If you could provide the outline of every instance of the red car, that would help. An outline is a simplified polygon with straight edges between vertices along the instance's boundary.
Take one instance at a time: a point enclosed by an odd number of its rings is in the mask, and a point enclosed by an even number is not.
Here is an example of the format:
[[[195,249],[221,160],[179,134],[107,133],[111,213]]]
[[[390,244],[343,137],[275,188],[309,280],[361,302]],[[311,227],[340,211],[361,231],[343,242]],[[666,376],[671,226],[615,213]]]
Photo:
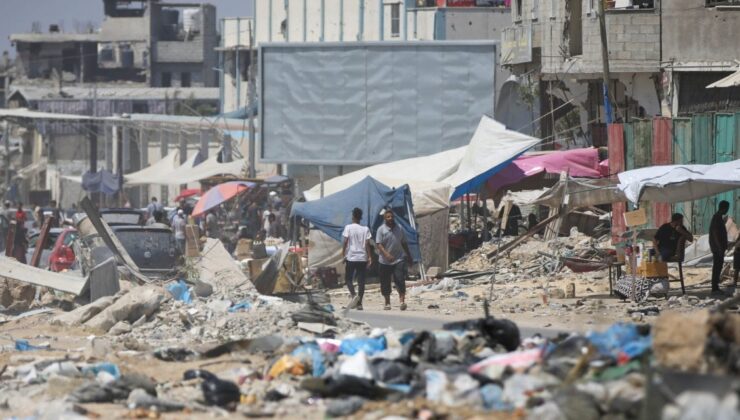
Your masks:
[[[55,272],[59,272],[70,269],[75,262],[76,258],[72,246],[73,241],[78,238],[78,233],[76,229],[72,228],[67,228],[60,233],[55,243],[49,258],[49,269]]]

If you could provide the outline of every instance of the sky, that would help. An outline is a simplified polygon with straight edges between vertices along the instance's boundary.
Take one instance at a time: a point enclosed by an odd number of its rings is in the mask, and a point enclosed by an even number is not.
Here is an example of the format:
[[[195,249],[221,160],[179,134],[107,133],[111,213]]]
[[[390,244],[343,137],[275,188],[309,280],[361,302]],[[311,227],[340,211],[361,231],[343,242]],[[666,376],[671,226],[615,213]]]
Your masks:
[[[14,56],[14,51],[8,38],[11,33],[31,32],[33,22],[39,22],[43,32],[47,31],[50,24],[58,24],[64,28],[66,32],[75,32],[76,27],[84,28],[88,22],[92,22],[94,26],[98,27],[103,18],[103,0],[0,0],[0,52],[7,50]],[[185,0],[194,3],[204,1],[216,6],[218,17],[246,16],[251,15],[253,9],[252,4],[253,0]]]

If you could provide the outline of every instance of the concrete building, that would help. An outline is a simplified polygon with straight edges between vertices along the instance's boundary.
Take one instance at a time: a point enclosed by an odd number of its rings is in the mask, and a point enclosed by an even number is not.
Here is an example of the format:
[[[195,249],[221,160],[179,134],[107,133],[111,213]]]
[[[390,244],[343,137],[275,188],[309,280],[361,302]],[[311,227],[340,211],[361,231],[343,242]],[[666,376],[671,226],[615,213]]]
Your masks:
[[[249,101],[248,94],[249,72],[252,57],[250,47],[253,43],[250,38],[254,28],[254,19],[250,18],[234,17],[221,19],[221,44],[217,49],[220,55],[219,60],[220,65],[219,70],[220,75],[221,99],[222,112],[230,113],[245,108]]]
[[[737,41],[740,37],[740,2],[724,0],[672,0],[663,2],[662,25],[662,67],[664,71],[662,81],[665,98],[665,108],[664,115],[679,116],[697,112],[716,111],[740,111],[740,87],[707,89],[706,86],[740,69],[740,45]]]
[[[602,82],[603,68],[597,0],[569,0],[563,1],[515,0],[512,4],[512,26],[506,29],[503,45],[503,64],[519,77],[520,88],[539,98],[541,118],[536,124],[539,128],[539,134],[551,143],[562,141],[571,145],[605,145],[606,132]],[[660,15],[659,2],[647,1],[640,2],[621,1],[607,2],[606,21],[611,78],[609,89],[615,103],[614,115],[616,119],[624,120],[660,114],[658,82],[660,75]]]
[[[217,64],[215,48],[218,43],[215,7],[209,4],[189,3],[162,3],[157,0],[103,0],[105,8],[105,18],[99,29],[89,28],[87,33],[64,33],[58,25],[50,25],[48,33],[43,33],[36,27],[31,33],[13,34],[10,39],[17,49],[17,65],[20,77],[28,79],[57,79],[65,82],[86,83],[90,82],[127,81],[140,82],[155,87],[209,87],[218,85],[214,68]]]
[[[610,91],[615,105],[614,118],[619,121],[656,116],[675,116],[695,112],[740,109],[740,89],[704,89],[707,85],[726,76],[739,68],[740,45],[732,41],[740,36],[740,15],[735,1],[702,0],[648,1],[617,0],[607,2],[605,14],[610,72]],[[540,97],[542,118],[538,123],[544,138],[557,133],[570,123],[576,122],[588,144],[605,145],[605,117],[602,84],[603,65],[597,0],[573,0],[561,1],[515,0],[512,4],[512,24],[505,32],[503,44],[504,65],[520,78],[519,82]],[[577,111],[579,119],[566,118]]]

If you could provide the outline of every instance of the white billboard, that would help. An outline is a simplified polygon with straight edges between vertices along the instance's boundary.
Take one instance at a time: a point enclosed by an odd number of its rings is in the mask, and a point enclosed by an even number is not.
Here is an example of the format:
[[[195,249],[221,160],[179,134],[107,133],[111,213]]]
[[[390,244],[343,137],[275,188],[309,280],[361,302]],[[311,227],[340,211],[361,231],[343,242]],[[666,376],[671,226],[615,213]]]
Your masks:
[[[435,153],[468,144],[482,114],[493,115],[495,99],[496,42],[450,42],[289,43],[261,44],[260,49],[260,121],[261,161],[269,163],[347,165],[367,165]]]

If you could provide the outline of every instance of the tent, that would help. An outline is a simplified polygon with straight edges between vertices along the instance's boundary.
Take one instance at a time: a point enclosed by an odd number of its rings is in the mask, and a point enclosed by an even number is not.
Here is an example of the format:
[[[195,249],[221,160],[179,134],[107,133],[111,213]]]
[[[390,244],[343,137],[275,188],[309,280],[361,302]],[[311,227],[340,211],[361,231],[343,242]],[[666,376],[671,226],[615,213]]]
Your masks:
[[[179,151],[176,150],[171,152],[163,158],[149,166],[136,172],[131,173],[124,176],[125,184],[126,187],[156,183],[160,180],[163,180],[169,174],[176,170],[179,165]]]
[[[619,190],[623,192],[627,199],[635,204],[641,201],[672,203],[694,200],[722,193],[740,187],[740,160],[709,165],[673,165],[655,166],[631,170],[619,174]]]
[[[487,180],[488,190],[494,191],[503,187],[515,184],[525,178],[543,173],[556,174],[567,171],[569,176],[576,178],[601,178],[608,175],[608,167],[604,167],[599,160],[599,150],[595,148],[582,148],[541,154],[520,156],[498,173]]]
[[[540,142],[539,139],[506,129],[502,124],[488,117],[483,116],[459,163],[457,170],[443,181],[451,185],[454,189],[451,196],[451,201],[469,193],[477,193],[490,177],[496,174],[509,165],[522,154]]]
[[[368,225],[374,234],[383,222],[381,211],[387,207],[391,208],[398,224],[404,231],[408,240],[409,248],[415,261],[421,261],[417,231],[414,227],[413,205],[409,187],[391,188],[370,177],[366,177],[361,181],[347,189],[335,193],[315,201],[294,203],[291,213],[291,217],[300,217],[312,223],[316,228],[336,241],[341,242],[344,226],[351,223],[351,213],[353,208],[357,207],[363,210],[363,219],[362,224]]]

